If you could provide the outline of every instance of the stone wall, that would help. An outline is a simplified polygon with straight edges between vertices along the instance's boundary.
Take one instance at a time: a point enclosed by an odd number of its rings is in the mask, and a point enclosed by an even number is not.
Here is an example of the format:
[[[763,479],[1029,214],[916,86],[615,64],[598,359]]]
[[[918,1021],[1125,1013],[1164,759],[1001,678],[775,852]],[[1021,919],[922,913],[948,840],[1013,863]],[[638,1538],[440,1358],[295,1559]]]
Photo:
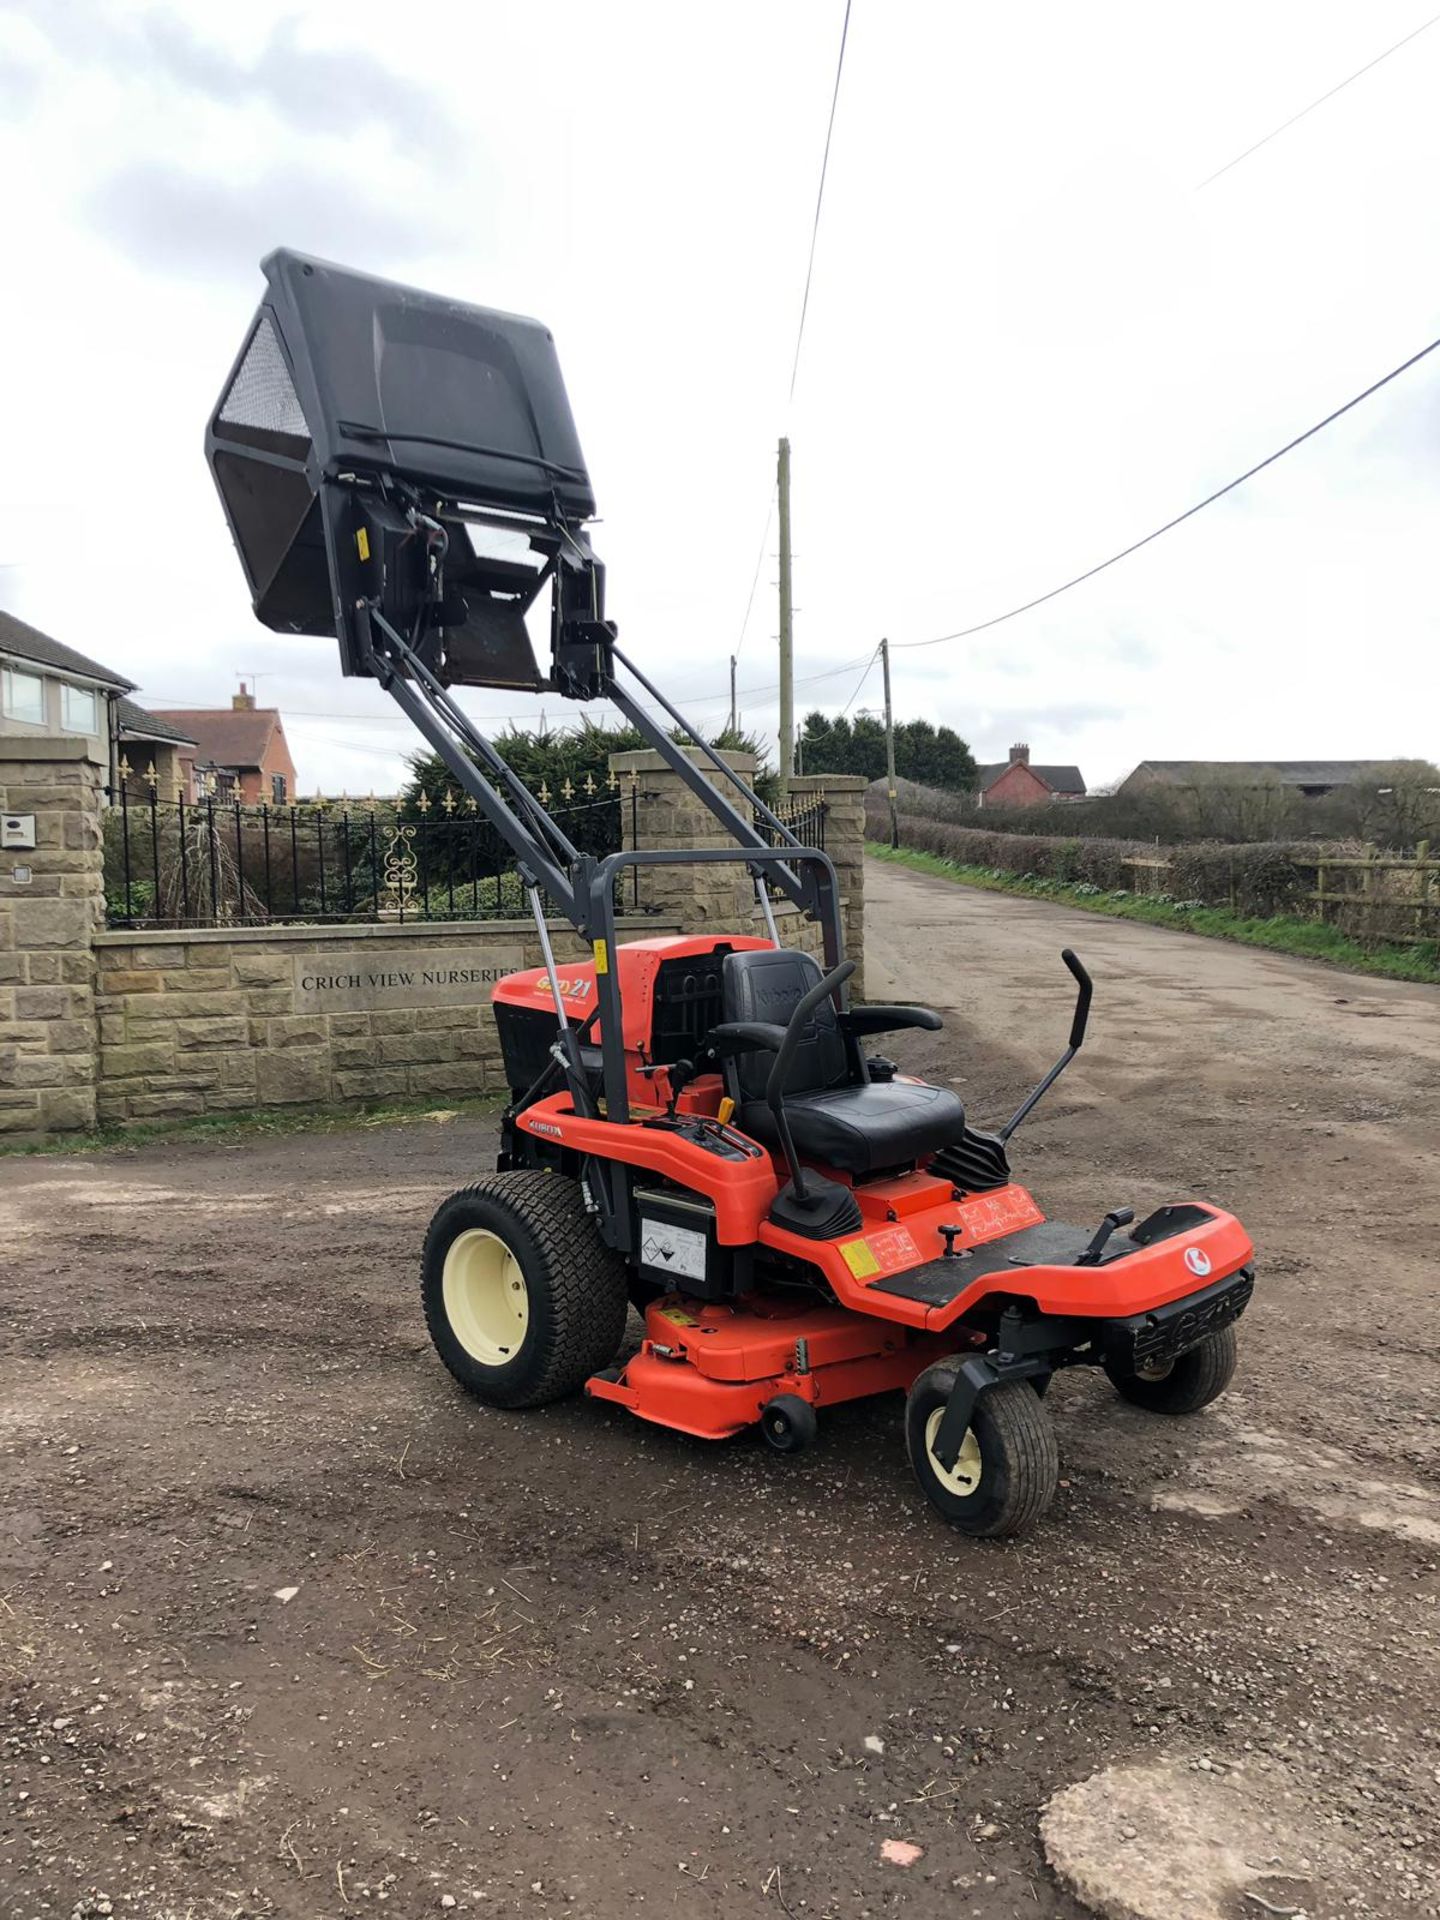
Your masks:
[[[100,800],[104,770],[81,739],[0,739],[0,807],[36,818],[36,848],[0,854],[0,1133],[13,1138],[229,1110],[452,1097],[504,1091],[497,1037],[489,999],[495,977],[541,962],[538,937],[530,920],[105,932]],[[627,874],[619,932],[622,939],[674,932],[767,931],[742,862],[640,870],[638,896]],[[615,755],[627,845],[692,849],[730,845],[717,822],[657,753]],[[826,845],[839,873],[847,952],[863,957],[863,781],[817,775],[795,781],[797,802],[820,797],[827,804]],[[781,941],[819,953],[820,930],[787,904],[774,909]],[[568,927],[552,926],[553,947],[562,962],[585,951]],[[750,755],[727,756],[743,778],[754,770]]]
[[[36,848],[0,851],[0,1135],[25,1137],[92,1127],[96,1118],[95,967],[92,944],[104,914],[100,808],[105,769],[87,738],[0,736],[0,808],[8,815],[34,815]]]
[[[612,754],[609,765],[620,781],[625,844],[642,850],[719,848],[733,845],[718,821],[655,750],[644,750]],[[624,899],[673,915],[691,932],[724,927],[762,936],[767,932],[747,870],[739,863],[645,868],[624,877]],[[802,809],[819,800],[827,807],[825,846],[836,868],[842,900],[842,926],[846,955],[858,961],[850,996],[860,998],[863,988],[864,796],[867,783],[861,776],[815,775],[791,780],[792,803]],[[820,929],[802,922],[794,910],[775,908],[781,942],[820,954]],[[750,753],[726,751],[721,756],[748,784],[753,778],[756,760]],[[733,788],[727,792],[742,813],[747,805]],[[689,759],[703,765],[698,749],[686,749]]]
[[[98,936],[99,1118],[110,1123],[240,1109],[499,1094],[505,1086],[489,992],[495,978],[543,960],[533,921],[512,921],[188,931],[184,933],[106,933]],[[678,931],[675,922],[647,916],[622,922],[622,939]],[[569,928],[552,924],[551,940],[560,961],[589,951]]]
[[[823,774],[808,776],[792,776],[790,783],[792,801],[802,807],[817,799],[826,805],[825,844],[837,872],[842,905],[842,923],[846,956],[857,961],[857,971],[850,985],[851,1001],[859,1001],[864,995],[864,852],[866,779],[862,776]]]
[[[620,783],[624,845],[641,850],[729,848],[733,843],[717,819],[656,750],[640,750],[612,754],[608,764]],[[633,901],[644,909],[676,915],[689,931],[738,927],[755,907],[754,892],[742,863],[691,866],[682,865],[642,868],[625,874],[623,896],[627,906]],[[754,775],[755,756],[744,752],[725,752],[722,758],[747,784]],[[733,787],[726,794],[742,812],[748,805]],[[697,748],[684,750],[693,762],[705,764]]]

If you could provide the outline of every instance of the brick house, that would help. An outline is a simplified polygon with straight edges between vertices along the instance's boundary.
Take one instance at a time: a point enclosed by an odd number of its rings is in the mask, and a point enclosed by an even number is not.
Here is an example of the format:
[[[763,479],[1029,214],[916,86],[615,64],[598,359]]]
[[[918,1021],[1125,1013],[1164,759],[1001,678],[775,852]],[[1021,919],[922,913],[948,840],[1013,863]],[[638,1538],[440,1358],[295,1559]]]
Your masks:
[[[194,747],[180,756],[189,798],[234,799],[250,804],[286,805],[296,799],[296,774],[278,709],[260,709],[243,682],[229,709],[158,710],[155,717],[193,737]]]
[[[1080,800],[1086,797],[1086,786],[1078,767],[1071,765],[1031,765],[1029,746],[1022,742],[1011,747],[1007,763],[983,765],[978,768],[977,803],[980,807],[1020,807]]]

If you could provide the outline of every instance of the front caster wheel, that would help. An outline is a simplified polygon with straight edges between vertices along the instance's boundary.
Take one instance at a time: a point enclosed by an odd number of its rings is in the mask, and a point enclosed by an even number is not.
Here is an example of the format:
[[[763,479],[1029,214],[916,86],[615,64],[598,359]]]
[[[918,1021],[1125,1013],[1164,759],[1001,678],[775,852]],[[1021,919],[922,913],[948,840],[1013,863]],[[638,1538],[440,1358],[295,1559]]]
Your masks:
[[[1105,1370],[1117,1392],[1130,1403],[1149,1411],[1173,1415],[1193,1414],[1220,1396],[1230,1384],[1237,1362],[1237,1337],[1233,1324],[1211,1334],[1194,1347],[1171,1360],[1131,1371],[1107,1362]]]
[[[934,1508],[955,1527],[976,1537],[1004,1537],[1024,1532],[1040,1518],[1053,1498],[1059,1475],[1058,1447],[1048,1413],[1032,1385],[1022,1379],[995,1386],[980,1394],[954,1468],[945,1468],[932,1452],[956,1375],[953,1364],[940,1362],[920,1374],[907,1399],[905,1428],[908,1454],[918,1482]]]
[[[785,1454],[798,1453],[813,1444],[818,1434],[818,1420],[810,1403],[796,1395],[782,1394],[772,1398],[761,1410],[759,1425],[763,1439],[772,1450]]]
[[[603,1243],[576,1182],[557,1174],[516,1170],[452,1194],[435,1212],[422,1254],[422,1299],[427,1325],[441,1359],[460,1384],[487,1405],[509,1408],[536,1406],[576,1391],[589,1376],[613,1361],[627,1321],[625,1267]]]

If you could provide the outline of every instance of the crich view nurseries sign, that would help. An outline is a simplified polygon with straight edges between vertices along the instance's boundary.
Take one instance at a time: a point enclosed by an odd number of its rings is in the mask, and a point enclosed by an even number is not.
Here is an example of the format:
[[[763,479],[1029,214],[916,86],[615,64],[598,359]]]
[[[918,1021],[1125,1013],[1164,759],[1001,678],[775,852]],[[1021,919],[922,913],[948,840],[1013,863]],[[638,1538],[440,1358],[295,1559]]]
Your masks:
[[[429,951],[392,960],[376,950],[312,954],[294,960],[294,1005],[297,1013],[344,1012],[428,1005],[488,1004],[496,981],[526,965],[521,946],[473,946]]]

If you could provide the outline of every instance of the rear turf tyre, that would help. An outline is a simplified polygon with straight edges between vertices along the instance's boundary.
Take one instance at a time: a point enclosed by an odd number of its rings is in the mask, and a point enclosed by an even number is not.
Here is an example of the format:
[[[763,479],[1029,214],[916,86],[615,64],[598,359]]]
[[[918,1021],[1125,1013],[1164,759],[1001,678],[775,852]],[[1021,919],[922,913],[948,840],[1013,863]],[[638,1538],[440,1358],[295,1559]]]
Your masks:
[[[1148,1411],[1174,1415],[1193,1414],[1219,1397],[1229,1385],[1237,1364],[1237,1331],[1233,1324],[1207,1336],[1201,1343],[1158,1367],[1131,1371],[1107,1362],[1105,1370],[1115,1388],[1125,1400]]]
[[[588,1377],[613,1361],[625,1326],[628,1305],[624,1265],[603,1243],[575,1182],[558,1174],[518,1170],[453,1193],[436,1211],[422,1253],[421,1290],[427,1329],[444,1364],[466,1390],[488,1405],[509,1408],[535,1407],[577,1391]]]
[[[932,1505],[950,1524],[975,1537],[1005,1537],[1024,1532],[1042,1516],[1055,1493],[1059,1472],[1058,1450],[1053,1427],[1042,1399],[1027,1380],[1013,1381],[986,1390],[979,1397],[955,1468],[946,1470],[931,1451],[956,1376],[954,1366],[943,1362],[927,1369],[916,1380],[907,1399],[905,1427],[907,1450],[917,1480]]]

